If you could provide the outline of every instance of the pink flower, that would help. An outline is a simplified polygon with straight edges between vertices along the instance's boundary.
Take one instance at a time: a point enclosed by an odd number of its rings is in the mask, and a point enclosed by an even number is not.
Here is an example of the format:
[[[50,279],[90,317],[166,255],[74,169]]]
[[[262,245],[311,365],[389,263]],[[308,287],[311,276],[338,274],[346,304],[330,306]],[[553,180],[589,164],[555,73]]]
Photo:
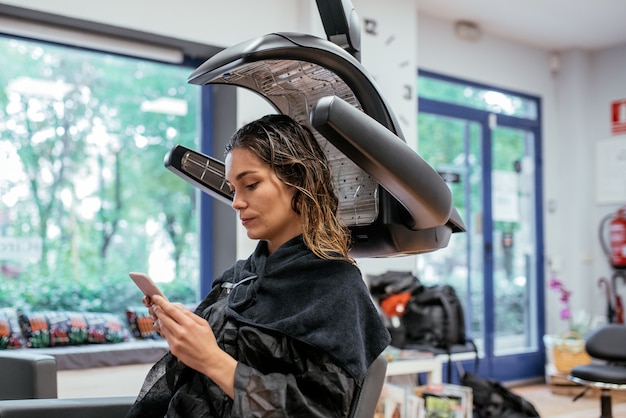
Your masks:
[[[556,290],[560,291],[563,285],[563,283],[554,276],[552,276],[550,277],[549,286],[551,290]]]
[[[569,303],[572,292],[566,288],[563,282],[558,279],[554,276],[550,276],[549,285],[550,289],[556,291],[560,293],[560,301],[565,305],[560,311],[560,318],[563,320],[571,321],[572,315]]]

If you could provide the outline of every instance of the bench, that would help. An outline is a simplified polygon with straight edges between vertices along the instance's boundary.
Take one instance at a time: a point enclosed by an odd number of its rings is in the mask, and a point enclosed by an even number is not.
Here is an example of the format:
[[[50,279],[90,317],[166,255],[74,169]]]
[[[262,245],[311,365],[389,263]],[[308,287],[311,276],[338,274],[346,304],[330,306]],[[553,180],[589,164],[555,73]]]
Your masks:
[[[125,342],[106,344],[91,344],[42,348],[29,348],[13,350],[17,352],[27,351],[33,353],[53,356],[56,360],[58,370],[68,370],[94,368],[135,364],[154,363],[167,353],[169,348],[165,339],[156,339],[154,340],[133,340]]]
[[[165,341],[137,341],[95,346],[95,345],[38,349],[0,350],[0,368],[5,379],[0,379],[0,418],[30,418],[36,416],[44,416],[48,418],[81,418],[85,417],[116,418],[124,418],[137,396],[117,396],[90,398],[57,398],[57,358],[67,367],[98,365],[129,362],[145,362],[151,356],[155,356],[167,350]],[[96,348],[110,348],[115,346],[117,350],[96,350]],[[131,353],[144,353],[138,357]],[[43,350],[55,355],[43,354]],[[68,361],[72,356],[75,361]],[[113,360],[117,356],[117,361]]]

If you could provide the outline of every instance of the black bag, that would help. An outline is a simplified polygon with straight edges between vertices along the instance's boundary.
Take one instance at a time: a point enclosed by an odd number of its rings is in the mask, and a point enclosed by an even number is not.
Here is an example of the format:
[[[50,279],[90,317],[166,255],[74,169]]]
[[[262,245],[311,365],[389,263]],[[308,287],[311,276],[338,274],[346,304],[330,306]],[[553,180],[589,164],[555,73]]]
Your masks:
[[[466,335],[464,311],[460,300],[453,287],[447,285],[425,286],[410,272],[391,271],[377,276],[369,276],[371,294],[375,298],[379,298],[380,306],[390,295],[410,292],[410,297],[401,314],[390,317],[383,315],[384,320],[391,335],[391,345],[401,349],[407,348],[448,354],[447,370],[448,382],[452,377],[452,354],[458,352],[467,352],[471,351],[475,353],[475,370],[478,369],[479,358],[476,346]]]
[[[373,297],[383,299],[391,295],[406,292],[413,292],[423,286],[415,276],[410,271],[388,271],[378,275],[368,275],[368,277],[370,292]]]
[[[529,401],[507,389],[498,382],[491,379],[482,378],[474,374],[465,372],[461,380],[461,384],[471,388],[473,393],[474,416],[478,418],[539,418],[540,416],[533,405]]]
[[[406,344],[426,345],[447,350],[451,345],[466,344],[466,334],[464,314],[462,305],[453,287],[446,285],[437,285],[428,287],[423,286],[414,292],[406,307],[403,317],[403,321],[406,332]]]

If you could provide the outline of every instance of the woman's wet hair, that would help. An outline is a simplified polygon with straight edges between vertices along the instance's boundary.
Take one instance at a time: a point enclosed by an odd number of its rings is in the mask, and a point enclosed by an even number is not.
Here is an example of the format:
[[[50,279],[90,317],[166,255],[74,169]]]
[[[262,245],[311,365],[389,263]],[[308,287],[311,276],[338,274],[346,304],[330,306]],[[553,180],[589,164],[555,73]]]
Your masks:
[[[310,129],[306,126],[295,121],[290,116],[275,114],[277,115],[267,115],[244,126],[233,135],[226,146],[226,155],[234,148],[247,149],[272,168],[280,180],[296,189],[292,202],[292,209],[301,216],[304,241],[311,250],[322,258],[353,260],[348,255],[350,235],[348,231],[340,222],[337,217],[338,199],[334,191],[332,175],[325,155]]]

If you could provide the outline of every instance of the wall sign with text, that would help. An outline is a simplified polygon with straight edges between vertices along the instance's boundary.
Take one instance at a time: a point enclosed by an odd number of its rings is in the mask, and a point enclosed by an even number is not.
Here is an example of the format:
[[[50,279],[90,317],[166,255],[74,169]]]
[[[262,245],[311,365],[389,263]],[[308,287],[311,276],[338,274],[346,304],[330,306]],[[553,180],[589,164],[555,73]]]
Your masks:
[[[626,135],[623,135],[601,140],[596,143],[596,196],[598,204],[624,204],[626,200]]]

